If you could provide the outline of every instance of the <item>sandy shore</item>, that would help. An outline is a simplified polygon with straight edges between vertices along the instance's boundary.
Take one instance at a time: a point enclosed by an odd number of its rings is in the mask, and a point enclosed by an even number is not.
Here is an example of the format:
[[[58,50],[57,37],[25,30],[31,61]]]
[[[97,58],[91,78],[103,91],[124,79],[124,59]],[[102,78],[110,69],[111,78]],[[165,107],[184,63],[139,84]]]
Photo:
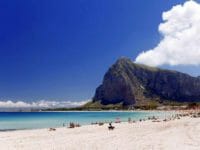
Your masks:
[[[107,130],[107,124],[102,125],[104,126],[92,125],[83,126],[81,127],[72,129],[66,128],[57,128],[56,131],[48,131],[48,129],[23,130],[19,131],[0,132],[0,149],[5,150],[71,150],[81,150],[79,149],[88,150],[143,150],[174,150],[172,149],[181,150],[200,150],[200,118],[184,117],[178,120],[173,120],[166,122],[159,122],[145,121],[133,123],[128,123],[112,124],[115,126],[115,130],[111,131]]]

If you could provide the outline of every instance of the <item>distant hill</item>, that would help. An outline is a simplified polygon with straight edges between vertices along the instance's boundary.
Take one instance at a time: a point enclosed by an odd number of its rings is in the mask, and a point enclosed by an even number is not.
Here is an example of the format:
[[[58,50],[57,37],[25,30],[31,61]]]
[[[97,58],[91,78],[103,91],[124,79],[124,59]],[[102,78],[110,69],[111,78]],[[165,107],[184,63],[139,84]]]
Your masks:
[[[155,102],[160,104],[168,102],[176,102],[180,103],[187,102],[200,102],[200,77],[193,77],[187,74],[175,71],[162,69],[134,63],[128,58],[121,58],[116,61],[116,63],[109,68],[104,77],[103,82],[96,90],[93,100],[89,105],[93,105],[96,103],[100,103],[101,105],[116,104],[122,104],[123,106],[127,106],[134,105],[132,106],[140,105],[144,105]]]

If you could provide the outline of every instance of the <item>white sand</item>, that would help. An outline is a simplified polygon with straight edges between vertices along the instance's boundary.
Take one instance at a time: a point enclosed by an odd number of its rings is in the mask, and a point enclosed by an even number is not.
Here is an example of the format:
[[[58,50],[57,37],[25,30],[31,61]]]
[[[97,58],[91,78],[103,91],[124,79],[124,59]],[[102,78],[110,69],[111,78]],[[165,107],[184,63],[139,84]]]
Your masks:
[[[28,130],[18,131],[0,132],[0,149],[3,150],[83,150],[148,150],[200,150],[200,118],[192,118],[187,117],[177,120],[166,122],[161,122],[157,123],[149,121],[133,123],[132,124],[126,123],[116,124],[112,124],[117,128],[112,131],[108,131],[107,127],[108,125],[106,124],[102,126],[95,125],[91,125],[83,126],[79,128],[70,129],[66,128],[59,128],[55,131],[48,131],[48,129]]]

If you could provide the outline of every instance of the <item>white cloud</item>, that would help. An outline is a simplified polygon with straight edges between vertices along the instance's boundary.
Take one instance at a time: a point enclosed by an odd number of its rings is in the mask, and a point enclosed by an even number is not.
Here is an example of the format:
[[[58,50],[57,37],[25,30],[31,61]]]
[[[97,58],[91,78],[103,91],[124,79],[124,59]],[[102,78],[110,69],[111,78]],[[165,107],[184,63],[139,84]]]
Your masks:
[[[159,32],[162,34],[163,38],[158,45],[154,48],[141,53],[136,57],[136,63],[140,63],[153,66],[158,66],[166,64],[171,66],[180,65],[200,65],[200,4],[192,0],[187,1],[182,5],[177,5],[173,7],[168,11],[162,13],[162,18],[164,22],[159,25]]]
[[[58,108],[69,107],[73,107],[80,106],[88,102],[90,100],[80,101],[47,101],[43,100],[34,102],[29,102],[19,101],[15,102],[10,100],[6,101],[0,101],[0,108]]]

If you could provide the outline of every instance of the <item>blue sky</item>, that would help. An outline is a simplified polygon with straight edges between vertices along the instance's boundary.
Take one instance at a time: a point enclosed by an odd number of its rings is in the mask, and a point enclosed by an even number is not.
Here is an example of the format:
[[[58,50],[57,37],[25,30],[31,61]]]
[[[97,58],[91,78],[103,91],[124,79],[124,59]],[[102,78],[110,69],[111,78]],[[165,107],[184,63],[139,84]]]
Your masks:
[[[116,59],[122,56],[126,56],[134,60],[143,50],[147,50],[156,46],[162,38],[158,31],[158,26],[162,21],[162,12],[169,10],[172,6],[185,2],[182,0],[155,0],[151,1],[145,0],[58,0],[53,0],[0,0],[0,64],[0,99],[5,101],[6,99],[31,101],[36,100],[82,100],[91,98],[95,92],[95,88],[101,83],[104,74],[110,65],[114,63]],[[176,69],[195,75],[200,74],[200,67],[189,67],[177,66],[173,67],[166,65],[162,67]]]

